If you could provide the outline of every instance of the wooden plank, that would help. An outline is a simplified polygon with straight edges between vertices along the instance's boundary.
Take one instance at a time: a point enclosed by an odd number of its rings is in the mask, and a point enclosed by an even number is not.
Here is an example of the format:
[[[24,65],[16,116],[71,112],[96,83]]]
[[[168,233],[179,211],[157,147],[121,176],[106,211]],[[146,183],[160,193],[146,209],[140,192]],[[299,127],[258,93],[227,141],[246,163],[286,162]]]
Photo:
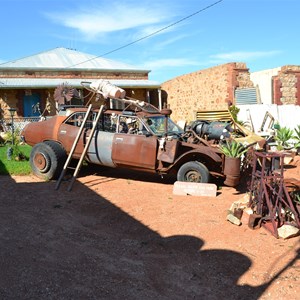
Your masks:
[[[199,120],[215,121],[222,120],[228,121],[233,119],[232,118],[231,113],[227,110],[218,110],[214,111],[200,111],[196,112],[196,119]]]

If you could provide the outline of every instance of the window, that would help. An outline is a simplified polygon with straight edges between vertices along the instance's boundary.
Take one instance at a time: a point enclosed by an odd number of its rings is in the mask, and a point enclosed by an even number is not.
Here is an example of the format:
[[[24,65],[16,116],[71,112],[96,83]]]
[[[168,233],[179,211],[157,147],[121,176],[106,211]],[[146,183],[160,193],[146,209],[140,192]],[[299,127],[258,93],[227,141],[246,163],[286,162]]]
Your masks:
[[[104,114],[102,118],[102,124],[99,124],[100,126],[99,130],[102,130],[106,132],[116,132],[117,116],[114,114]]]
[[[138,118],[134,116],[127,116],[121,115],[119,116],[118,125],[118,133],[134,134],[143,135],[144,135],[150,132],[145,128],[145,127],[141,120]]]

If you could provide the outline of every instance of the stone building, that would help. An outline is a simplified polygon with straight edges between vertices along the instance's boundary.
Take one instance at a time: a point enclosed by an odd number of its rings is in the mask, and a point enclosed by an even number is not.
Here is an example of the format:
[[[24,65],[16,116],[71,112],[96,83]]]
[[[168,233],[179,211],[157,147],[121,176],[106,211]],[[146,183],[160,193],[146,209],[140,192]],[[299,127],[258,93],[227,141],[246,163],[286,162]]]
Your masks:
[[[55,88],[64,82],[82,91],[82,102],[86,103],[90,100],[88,92],[82,88],[81,82],[105,79],[125,90],[127,96],[146,101],[160,108],[166,103],[173,111],[172,118],[176,121],[184,120],[188,122],[195,119],[198,111],[226,110],[229,105],[258,104],[289,104],[300,105],[300,66],[284,66],[279,68],[250,73],[245,63],[233,62],[179,76],[161,84],[148,79],[149,70],[140,69],[133,66],[69,49],[63,48],[57,48],[39,54],[0,64],[0,119],[8,116],[8,108],[17,108],[17,117],[28,117],[37,116],[42,112],[51,115],[57,113],[53,105]],[[33,109],[38,103],[40,111]]]
[[[162,95],[162,103],[167,102],[173,112],[172,116],[175,121],[184,120],[188,122],[195,119],[198,111],[225,110],[232,104],[239,106],[253,104],[300,105],[300,66],[290,65],[284,66],[274,69],[251,73],[245,63],[239,63],[235,62],[225,64],[183,75],[177,77],[165,82],[161,85]]]
[[[167,102],[173,112],[172,116],[175,121],[183,120],[190,121],[195,119],[197,111],[218,110],[226,110],[230,104],[234,104],[235,94],[237,89],[253,88],[253,84],[250,79],[250,73],[245,63],[229,63],[180,76],[163,83],[161,87],[162,91],[162,101]]]
[[[149,70],[140,69],[130,65],[65,48],[57,48],[31,56],[0,64],[0,119],[8,117],[8,108],[17,108],[17,113],[16,117],[30,117],[39,116],[42,111],[51,116],[56,113],[54,98],[54,92],[57,87],[62,84],[66,84],[74,88],[82,90],[82,102],[86,104],[89,100],[88,91],[82,88],[81,82],[85,81],[89,82],[101,79],[109,80],[113,84],[125,89],[127,96],[150,102],[157,106],[161,105],[159,97],[160,95],[159,91],[160,85],[156,82],[148,79]]]
[[[294,65],[288,65],[280,67],[251,73],[250,77],[253,83],[258,86],[261,94],[262,104],[273,104],[282,105],[287,104],[300,105],[300,66]]]

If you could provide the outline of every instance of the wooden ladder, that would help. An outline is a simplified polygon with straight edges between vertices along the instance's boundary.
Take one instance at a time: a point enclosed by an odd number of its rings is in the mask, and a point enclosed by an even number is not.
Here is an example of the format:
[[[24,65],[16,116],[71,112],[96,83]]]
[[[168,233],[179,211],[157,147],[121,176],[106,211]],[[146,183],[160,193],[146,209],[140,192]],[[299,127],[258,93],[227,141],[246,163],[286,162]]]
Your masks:
[[[79,140],[85,127],[85,125],[88,119],[92,106],[92,104],[90,104],[86,113],[83,121],[76,137],[73,144],[71,149],[64,166],[59,178],[56,184],[55,189],[58,190],[63,179],[67,171],[67,169],[75,169],[70,167],[69,166]],[[97,115],[95,120],[93,122],[93,126],[91,130],[90,134],[86,143],[83,151],[78,162],[74,172],[72,176],[70,184],[67,191],[71,191],[73,185],[75,180],[77,177],[79,172],[85,156],[89,147],[96,129],[99,119],[102,114],[104,106],[105,105],[102,105]]]

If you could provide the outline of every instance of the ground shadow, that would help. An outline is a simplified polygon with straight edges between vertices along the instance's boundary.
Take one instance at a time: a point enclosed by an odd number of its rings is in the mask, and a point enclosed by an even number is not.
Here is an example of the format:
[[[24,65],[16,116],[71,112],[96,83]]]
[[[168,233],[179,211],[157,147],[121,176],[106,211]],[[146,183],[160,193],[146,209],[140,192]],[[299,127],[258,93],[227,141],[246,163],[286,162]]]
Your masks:
[[[284,165],[284,169],[294,169],[298,167],[295,165]]]
[[[63,182],[59,191],[55,191],[55,182],[35,183],[17,183],[7,176],[0,178],[3,193],[0,203],[0,294],[2,299],[226,299],[258,299],[272,281],[258,287],[238,285],[238,279],[251,267],[251,259],[237,252],[225,250],[201,250],[205,241],[191,236],[181,235],[164,238],[105,199],[78,182],[72,192],[67,192],[66,186]]]
[[[134,170],[132,170],[125,168],[113,168],[101,166],[93,165],[88,165],[81,168],[79,176],[81,177],[91,175],[105,176],[105,177],[118,179],[120,178],[124,179],[137,180],[145,182],[151,182],[169,184],[173,184],[177,180],[175,175],[160,175],[155,173],[151,173]]]
[[[112,178],[119,179],[119,178],[133,180],[137,180],[145,182],[151,182],[167,184],[174,184],[174,182],[178,180],[175,174],[171,174],[161,175],[155,173],[151,173],[134,170],[123,168],[113,168],[101,166],[93,165],[87,165],[89,166],[83,166],[80,171],[79,177],[82,177],[92,175],[104,176],[112,180]],[[218,188],[219,187],[226,186],[224,183],[225,178],[221,177],[211,176],[210,179],[210,183],[216,184]]]

